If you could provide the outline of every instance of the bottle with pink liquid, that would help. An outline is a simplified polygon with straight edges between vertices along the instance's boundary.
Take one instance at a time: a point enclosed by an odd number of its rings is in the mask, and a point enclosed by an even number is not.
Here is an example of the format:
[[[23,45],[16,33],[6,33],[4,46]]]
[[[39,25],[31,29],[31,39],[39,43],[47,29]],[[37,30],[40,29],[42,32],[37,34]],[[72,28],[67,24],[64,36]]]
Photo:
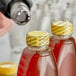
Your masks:
[[[37,31],[31,31],[33,32],[29,32],[26,36],[26,40],[28,47],[26,47],[23,51],[20,61],[18,68],[17,76],[58,76],[57,69],[55,61],[54,56],[50,48],[48,47],[49,43],[49,34],[45,32]]]
[[[73,32],[73,28],[72,23],[68,22],[70,21],[60,20],[56,20],[58,21],[53,21],[51,26],[52,34],[53,34],[50,39],[50,43],[49,46],[53,51],[56,58],[57,63],[58,62],[59,54],[63,45],[64,45],[64,42],[68,41],[72,41],[75,48],[75,40],[71,35]],[[71,26],[70,27],[70,25],[71,25]]]
[[[75,41],[73,37],[71,37],[71,35],[73,32],[73,26],[71,22],[64,20],[60,20],[58,21],[54,21],[52,24],[52,32],[55,36],[52,37],[53,41],[51,42],[54,43],[54,48],[53,46],[54,50],[55,52],[56,50],[55,55],[58,50],[58,54],[57,56],[58,62],[57,60],[58,64],[58,76],[76,76],[76,54],[75,45]]]
[[[76,52],[75,41],[73,37],[71,37],[71,35],[73,32],[73,25],[71,24],[66,24],[64,30],[64,34],[65,34],[64,37],[61,38],[67,37],[68,38],[64,40],[66,41],[64,41],[62,46],[60,50],[58,62],[58,75],[61,76],[76,76]],[[62,33],[63,31],[63,30],[61,31]],[[69,38],[70,38],[70,39],[69,40]]]
[[[65,41],[61,49],[60,55],[59,55],[58,68],[58,72],[59,76],[76,76],[76,58],[75,49],[74,45],[72,41]]]

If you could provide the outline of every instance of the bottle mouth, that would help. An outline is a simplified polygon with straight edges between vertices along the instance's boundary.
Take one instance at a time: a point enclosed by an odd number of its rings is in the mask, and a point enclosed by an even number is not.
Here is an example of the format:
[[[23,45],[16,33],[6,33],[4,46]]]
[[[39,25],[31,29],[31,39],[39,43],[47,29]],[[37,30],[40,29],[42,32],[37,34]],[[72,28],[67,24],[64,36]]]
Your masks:
[[[13,5],[11,9],[11,17],[15,22],[16,24],[20,25],[24,25],[28,22],[30,21],[31,17],[30,11],[27,5],[22,2],[17,2],[14,4]]]
[[[25,25],[26,23],[30,21],[31,17],[30,13],[29,15],[27,11],[21,10],[17,12],[14,18],[13,18],[15,22],[19,25]]]

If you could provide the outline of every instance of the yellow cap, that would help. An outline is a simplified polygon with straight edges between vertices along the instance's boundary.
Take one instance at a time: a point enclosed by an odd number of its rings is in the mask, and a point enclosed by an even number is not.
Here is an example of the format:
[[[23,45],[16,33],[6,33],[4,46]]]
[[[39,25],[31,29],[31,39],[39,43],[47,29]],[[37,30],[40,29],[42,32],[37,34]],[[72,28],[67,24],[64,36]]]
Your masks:
[[[31,31],[33,32],[29,32],[26,36],[26,41],[28,46],[44,46],[49,44],[49,40],[50,36],[49,33],[40,31]]]
[[[67,21],[63,21],[65,20],[61,21],[58,21],[52,22],[51,30],[52,28],[52,34],[59,35],[71,35],[73,32],[73,24],[71,22]]]
[[[4,63],[0,63],[0,74],[5,75],[12,75],[16,74],[17,70],[16,64],[9,62],[2,62]]]

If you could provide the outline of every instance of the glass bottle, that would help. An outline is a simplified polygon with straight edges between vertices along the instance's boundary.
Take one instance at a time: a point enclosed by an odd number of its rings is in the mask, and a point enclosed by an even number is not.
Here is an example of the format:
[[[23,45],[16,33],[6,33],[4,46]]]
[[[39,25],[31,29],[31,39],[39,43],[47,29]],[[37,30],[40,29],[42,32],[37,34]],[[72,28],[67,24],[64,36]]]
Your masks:
[[[72,36],[76,39],[76,0],[72,0],[67,2],[71,5],[72,13],[72,14],[73,26],[74,24],[73,28],[73,32],[74,32]]]
[[[53,36],[51,37],[50,42],[50,46],[53,50],[58,64],[58,76],[76,76],[76,71],[75,73],[76,67],[76,55],[75,42],[74,38],[71,36],[73,32],[73,24],[71,22],[64,20],[59,20],[61,21],[56,21],[52,22],[52,26],[51,27]]]
[[[9,31],[9,36],[10,42],[11,52],[10,61],[12,61],[16,63],[18,65],[22,51],[26,45],[25,42],[25,38],[24,38],[26,33],[23,32],[26,31],[27,32],[28,27],[27,26],[25,27],[26,26],[20,27],[22,26],[17,26],[17,24],[14,24],[10,32]]]
[[[40,22],[39,29],[43,31],[51,32],[48,30],[51,20],[50,15],[51,17],[50,10],[50,6],[51,6],[48,2],[47,0],[41,4],[39,4],[40,8],[42,12],[41,13],[40,20],[39,18]]]
[[[54,56],[50,48],[48,47],[49,43],[49,34],[45,32],[39,31],[31,31],[33,32],[29,32],[26,36],[26,41],[28,46],[24,49],[22,54],[18,68],[17,76],[58,76],[57,73],[57,69],[55,61]]]
[[[71,4],[73,5],[73,19],[74,31],[73,30],[74,34],[73,35],[76,40],[76,1],[74,0],[73,0]]]
[[[32,2],[29,0],[0,0],[0,10],[6,17],[11,18],[17,23],[17,24],[22,25],[26,24],[30,19],[30,11],[32,6]]]
[[[35,10],[32,12],[32,16],[30,22],[27,24],[30,25],[30,28],[29,28],[32,31],[32,30],[42,30],[43,31],[51,32],[47,29],[50,28],[49,24],[50,25],[50,22],[51,22],[51,17],[50,16],[51,16],[51,6],[59,1],[58,0],[42,0],[42,1],[38,1],[38,2],[36,1],[36,9],[34,8]],[[29,23],[31,23],[29,24]],[[33,25],[31,26],[31,25]],[[35,26],[35,25],[37,25]],[[32,26],[34,26],[32,27]],[[35,7],[35,6],[34,6]],[[35,20],[35,21],[34,21]],[[34,28],[33,28],[34,27]]]
[[[51,28],[53,36],[51,36],[50,41],[50,45],[48,45],[52,48],[56,58],[56,61],[58,61],[59,54],[61,50],[62,46],[63,48],[64,42],[68,41],[72,41],[75,48],[75,41],[73,37],[71,35],[73,32],[73,26],[71,22],[64,20],[59,20],[57,21],[52,22]],[[66,30],[66,28],[67,28],[67,29]]]
[[[63,12],[63,13],[62,17],[66,20],[72,21],[73,23],[73,4],[69,3],[67,3],[66,8]]]

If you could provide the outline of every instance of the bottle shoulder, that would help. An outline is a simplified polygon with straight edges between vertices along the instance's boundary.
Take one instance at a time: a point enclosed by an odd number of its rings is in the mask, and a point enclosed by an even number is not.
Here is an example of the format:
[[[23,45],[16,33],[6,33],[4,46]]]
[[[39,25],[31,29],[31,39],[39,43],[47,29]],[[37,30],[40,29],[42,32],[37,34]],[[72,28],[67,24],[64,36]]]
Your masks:
[[[28,47],[26,47],[23,52],[22,55],[21,60],[22,58],[25,62],[26,60],[26,63],[29,63],[29,62],[33,64],[36,62],[37,63],[33,66],[38,66],[39,68],[39,66],[43,67],[41,66],[45,67],[49,68],[47,66],[49,66],[50,70],[52,70],[50,69],[54,70],[55,73],[57,70],[56,62],[55,61],[54,56],[52,52],[47,53],[46,51],[46,53],[42,52],[34,52],[28,49]],[[41,69],[40,67],[39,70]],[[30,65],[31,64],[29,64],[29,65]],[[44,66],[44,65],[45,65],[45,66]]]
[[[47,57],[48,56],[53,57],[53,53],[51,49],[48,47],[49,48],[43,51],[41,50],[37,51],[39,50],[32,50],[28,48],[30,47],[25,47],[24,51],[23,49],[23,54],[34,55],[36,54],[40,56],[41,57]]]
[[[75,41],[74,37],[70,36],[56,36],[54,35],[50,37],[50,40],[68,40],[73,41],[71,40]]]
[[[72,56],[70,55],[75,56],[76,56],[76,50],[75,45],[73,40],[67,40],[69,41],[65,41],[60,49],[59,58],[59,63],[63,61],[63,59],[69,57],[69,55]]]

